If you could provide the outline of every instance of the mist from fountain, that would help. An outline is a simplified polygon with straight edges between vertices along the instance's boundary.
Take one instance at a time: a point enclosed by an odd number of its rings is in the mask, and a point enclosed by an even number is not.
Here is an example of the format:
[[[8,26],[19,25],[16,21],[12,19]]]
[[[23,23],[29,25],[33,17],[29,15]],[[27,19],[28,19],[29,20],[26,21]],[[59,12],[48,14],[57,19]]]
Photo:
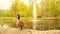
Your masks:
[[[36,1],[33,1],[33,19],[28,21],[32,21],[33,23],[33,29],[36,29],[36,25],[38,21],[42,21],[41,20],[37,20],[37,16],[36,5]]]
[[[33,22],[33,29],[36,29],[36,25],[37,21],[36,22],[37,18],[36,9],[36,2],[34,2],[33,7],[33,20],[32,18]]]

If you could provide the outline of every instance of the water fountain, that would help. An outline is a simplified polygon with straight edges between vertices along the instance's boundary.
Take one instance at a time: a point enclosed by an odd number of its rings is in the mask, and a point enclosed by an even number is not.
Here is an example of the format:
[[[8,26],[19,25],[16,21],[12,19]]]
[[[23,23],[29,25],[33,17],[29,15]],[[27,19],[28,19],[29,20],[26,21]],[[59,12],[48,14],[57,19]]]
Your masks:
[[[36,25],[37,21],[41,21],[42,20],[37,20],[36,8],[36,1],[34,0],[33,3],[33,19],[29,21],[32,21],[33,23],[33,29],[36,29]]]
[[[33,29],[36,29],[36,25],[37,21],[36,23],[37,18],[36,9],[36,2],[34,2],[33,7]]]

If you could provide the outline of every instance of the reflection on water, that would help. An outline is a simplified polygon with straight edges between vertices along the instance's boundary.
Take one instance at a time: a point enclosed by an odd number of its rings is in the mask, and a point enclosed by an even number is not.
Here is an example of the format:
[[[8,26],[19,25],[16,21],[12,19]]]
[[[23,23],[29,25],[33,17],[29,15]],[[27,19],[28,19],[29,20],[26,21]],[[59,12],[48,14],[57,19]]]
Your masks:
[[[34,22],[35,22],[37,23],[31,25],[34,25],[35,29],[40,30],[49,30],[56,29],[60,28],[59,26],[60,24],[59,25],[60,20],[56,19],[54,19],[50,18],[52,19],[48,19],[38,20],[34,20]],[[33,24],[33,20],[31,21]]]
[[[44,19],[42,20],[40,19],[40,20],[32,20],[32,18],[31,19],[26,18],[26,19],[23,19],[21,18],[22,21],[24,21],[26,24],[25,25],[24,28],[30,28],[30,29],[33,29],[33,26],[35,29],[38,29],[38,30],[59,29],[60,28],[60,24],[59,23],[60,23],[60,20],[59,19]],[[15,27],[15,24],[17,19],[10,19],[8,18],[6,19],[4,18],[3,21],[2,18],[0,20],[1,23],[0,23],[0,27],[6,28],[6,27],[9,27],[10,26],[10,27]],[[4,25],[4,24],[6,24]],[[1,20],[2,20],[2,21]],[[2,23],[3,22],[3,23]],[[34,23],[33,22],[34,22]],[[36,23],[35,22],[36,22]],[[9,25],[8,25],[9,24]],[[2,26],[3,25],[3,26]]]

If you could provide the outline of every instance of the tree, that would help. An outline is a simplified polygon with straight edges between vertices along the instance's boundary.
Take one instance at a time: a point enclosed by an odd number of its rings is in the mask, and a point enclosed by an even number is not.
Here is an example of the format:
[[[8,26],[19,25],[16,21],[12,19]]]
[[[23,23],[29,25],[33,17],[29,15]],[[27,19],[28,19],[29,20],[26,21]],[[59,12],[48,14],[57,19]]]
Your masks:
[[[59,1],[51,0],[44,0],[46,1],[42,1],[41,6],[42,4],[42,9],[44,12],[44,16],[49,17],[57,17],[59,15],[60,11],[60,9],[58,8],[60,5],[59,6],[60,2]]]
[[[15,4],[12,4],[11,10],[12,12],[12,16],[16,15],[15,16],[17,15],[15,14],[20,14],[20,16],[27,17],[31,17],[32,13],[32,4],[28,6],[23,2],[21,2],[18,0],[16,0]]]

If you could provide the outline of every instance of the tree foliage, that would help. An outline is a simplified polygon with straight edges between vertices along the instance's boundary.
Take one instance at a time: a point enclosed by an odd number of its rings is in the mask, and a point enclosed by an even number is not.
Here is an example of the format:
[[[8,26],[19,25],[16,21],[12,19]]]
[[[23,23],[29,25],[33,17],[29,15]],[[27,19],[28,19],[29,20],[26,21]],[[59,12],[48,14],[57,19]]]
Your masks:
[[[44,0],[46,1],[42,1],[41,6],[42,4],[42,11],[44,11],[44,16],[49,17],[57,17],[60,13],[60,8],[59,10],[60,6],[59,8],[60,4],[59,6],[60,2],[60,1],[50,0]]]

